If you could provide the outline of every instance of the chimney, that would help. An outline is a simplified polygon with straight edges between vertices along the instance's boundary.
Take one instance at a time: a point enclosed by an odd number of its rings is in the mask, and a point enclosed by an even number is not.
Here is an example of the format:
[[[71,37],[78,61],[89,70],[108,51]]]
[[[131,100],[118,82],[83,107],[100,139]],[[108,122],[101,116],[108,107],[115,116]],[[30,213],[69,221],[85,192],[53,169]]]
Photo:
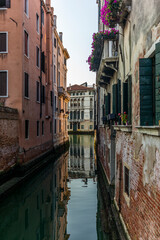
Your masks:
[[[54,22],[54,27],[57,28],[57,16],[55,15],[53,16]]]
[[[63,41],[63,33],[61,32],[59,32],[59,37],[61,41],[62,43]]]

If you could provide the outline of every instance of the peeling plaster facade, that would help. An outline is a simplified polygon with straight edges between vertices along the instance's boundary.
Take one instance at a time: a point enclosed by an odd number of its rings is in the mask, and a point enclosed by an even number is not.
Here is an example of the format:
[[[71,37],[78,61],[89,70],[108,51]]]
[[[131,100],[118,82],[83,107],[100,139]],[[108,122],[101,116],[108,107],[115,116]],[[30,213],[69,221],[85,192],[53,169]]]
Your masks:
[[[151,126],[145,126],[141,124],[140,83],[140,71],[139,58],[153,58],[155,55],[156,44],[160,42],[160,6],[159,1],[151,1],[147,0],[143,1],[133,0],[124,2],[130,2],[130,8],[125,16],[127,20],[117,26],[120,32],[119,36],[118,63],[117,70],[112,76],[107,85],[99,86],[101,76],[98,69],[97,76],[97,85],[99,85],[97,106],[98,114],[97,120],[98,128],[97,134],[98,150],[98,156],[107,178],[110,186],[113,185],[115,189],[113,199],[123,225],[126,230],[128,238],[136,240],[155,240],[160,239],[160,211],[159,207],[160,193],[160,135],[159,126],[154,124]],[[110,114],[115,113],[113,112],[112,91],[112,86],[120,80],[121,90],[120,88],[121,102],[119,112],[123,113],[125,104],[123,95],[124,93],[124,84],[131,78],[131,92],[127,91],[131,100],[127,104],[131,106],[130,112],[131,118],[128,126],[120,125],[120,120],[117,118],[105,121],[103,109],[99,110],[100,106],[105,105],[104,95],[111,94],[110,110]],[[125,179],[126,175],[126,168],[129,172],[128,180]],[[127,183],[128,187],[128,194],[125,187]]]

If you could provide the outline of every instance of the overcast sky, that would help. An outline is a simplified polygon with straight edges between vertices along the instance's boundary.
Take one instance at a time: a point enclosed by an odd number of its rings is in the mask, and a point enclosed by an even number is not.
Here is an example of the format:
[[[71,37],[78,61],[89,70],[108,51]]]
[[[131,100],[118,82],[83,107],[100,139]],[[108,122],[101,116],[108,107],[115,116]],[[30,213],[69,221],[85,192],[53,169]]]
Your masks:
[[[52,7],[54,7],[54,14],[57,15],[57,32],[63,32],[63,43],[64,47],[68,50],[70,57],[68,61],[68,74],[67,85],[72,84],[80,84],[87,81],[89,85],[95,83],[95,79],[96,77],[95,73],[89,71],[89,67],[86,61],[91,52],[92,34],[98,31],[98,8],[95,0],[51,0],[52,4]]]

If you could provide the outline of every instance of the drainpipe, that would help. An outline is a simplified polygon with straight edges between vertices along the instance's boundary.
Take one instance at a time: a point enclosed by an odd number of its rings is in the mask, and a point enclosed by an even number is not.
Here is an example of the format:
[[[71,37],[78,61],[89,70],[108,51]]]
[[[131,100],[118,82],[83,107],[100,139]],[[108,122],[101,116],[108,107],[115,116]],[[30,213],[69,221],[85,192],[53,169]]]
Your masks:
[[[40,11],[41,15],[40,20],[40,78],[39,76],[40,80],[40,118],[42,118],[42,65],[41,67],[42,61],[42,0],[41,0],[40,7]]]

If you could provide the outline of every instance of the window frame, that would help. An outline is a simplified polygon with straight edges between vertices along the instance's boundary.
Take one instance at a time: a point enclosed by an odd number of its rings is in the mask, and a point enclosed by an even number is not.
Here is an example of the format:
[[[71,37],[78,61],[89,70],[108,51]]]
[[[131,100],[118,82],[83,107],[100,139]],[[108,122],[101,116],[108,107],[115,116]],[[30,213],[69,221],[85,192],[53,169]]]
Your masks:
[[[124,180],[123,183],[123,190],[125,195],[129,198],[130,198],[130,170],[128,166],[124,165],[124,169],[123,167],[124,171],[124,175],[123,173]],[[126,189],[126,170],[125,172],[126,168],[128,171],[128,187],[127,185],[128,191]]]
[[[0,72],[6,72],[7,74],[6,85],[7,83],[6,92],[6,96],[2,96],[0,94],[1,99],[3,97],[3,98],[7,98],[8,96],[8,70],[0,70]]]
[[[0,52],[0,54],[7,54],[8,52],[8,32],[6,31],[0,31],[0,34],[3,33],[7,34],[6,35],[6,51],[4,51]]]
[[[42,120],[42,136],[44,136],[44,120]]]
[[[37,120],[37,137],[41,136],[40,135],[40,122],[41,121]]]
[[[36,102],[40,103],[40,82],[38,81],[36,81],[36,98]],[[38,89],[37,88],[39,84],[39,91],[37,91]],[[37,97],[38,95],[39,97],[38,99]],[[37,83],[38,83],[38,84],[37,85]]]
[[[25,122],[25,138],[26,140],[29,139],[29,120],[26,119]],[[26,122],[28,122],[28,123],[27,136],[26,134]]]

